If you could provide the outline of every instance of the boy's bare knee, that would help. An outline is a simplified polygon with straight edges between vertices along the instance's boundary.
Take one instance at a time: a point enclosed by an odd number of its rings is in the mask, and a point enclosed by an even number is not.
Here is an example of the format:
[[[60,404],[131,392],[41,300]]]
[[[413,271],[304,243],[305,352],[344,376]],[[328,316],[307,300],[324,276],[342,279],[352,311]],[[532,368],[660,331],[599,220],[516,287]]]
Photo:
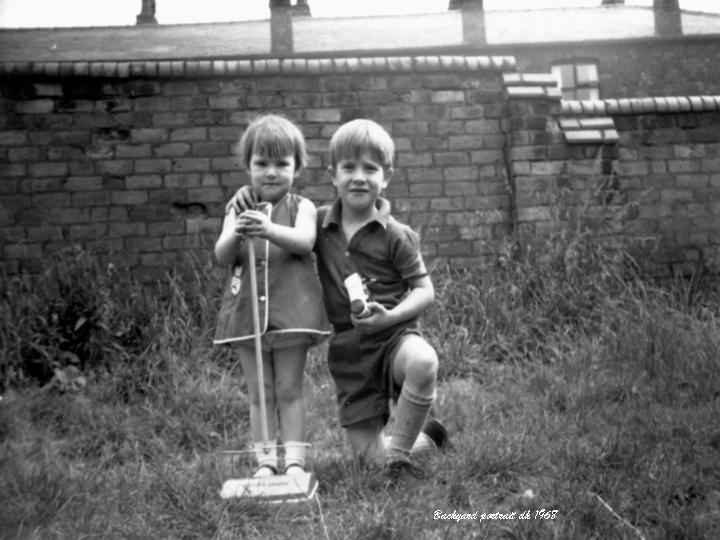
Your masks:
[[[407,340],[403,347],[402,353],[405,355],[405,381],[420,387],[424,387],[434,384],[436,380],[438,368],[438,360],[437,355],[432,347],[424,340],[418,337],[417,339]]]
[[[436,380],[438,365],[437,356],[429,356],[417,357],[408,362],[406,370],[406,381],[412,382],[419,386],[426,386],[434,383]]]

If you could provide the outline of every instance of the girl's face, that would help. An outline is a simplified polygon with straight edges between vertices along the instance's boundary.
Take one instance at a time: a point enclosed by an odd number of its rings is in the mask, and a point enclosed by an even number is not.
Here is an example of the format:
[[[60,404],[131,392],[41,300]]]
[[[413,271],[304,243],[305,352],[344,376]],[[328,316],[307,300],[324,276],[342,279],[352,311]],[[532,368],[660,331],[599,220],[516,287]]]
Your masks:
[[[275,203],[284,196],[288,192],[299,172],[295,167],[295,160],[293,154],[282,156],[270,157],[253,153],[250,160],[249,167],[252,186],[262,201]]]

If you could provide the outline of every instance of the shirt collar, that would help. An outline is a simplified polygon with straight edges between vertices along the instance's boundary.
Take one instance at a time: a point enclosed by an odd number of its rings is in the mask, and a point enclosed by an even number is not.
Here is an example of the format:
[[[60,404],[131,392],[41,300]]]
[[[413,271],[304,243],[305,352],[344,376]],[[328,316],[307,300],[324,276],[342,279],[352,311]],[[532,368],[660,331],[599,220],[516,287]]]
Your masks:
[[[390,203],[386,198],[379,197],[375,204],[377,211],[376,216],[369,222],[377,222],[386,229],[390,212]],[[341,226],[341,216],[342,202],[340,198],[338,198],[331,205],[323,221],[322,227],[327,228],[331,223],[337,226]]]

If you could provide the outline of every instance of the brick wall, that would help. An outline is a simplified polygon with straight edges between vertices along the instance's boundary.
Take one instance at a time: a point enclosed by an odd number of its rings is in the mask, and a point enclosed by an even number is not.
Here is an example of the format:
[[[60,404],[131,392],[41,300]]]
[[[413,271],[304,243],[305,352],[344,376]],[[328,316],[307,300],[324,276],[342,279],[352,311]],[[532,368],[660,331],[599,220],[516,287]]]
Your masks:
[[[514,227],[523,244],[531,244],[562,226],[589,227],[601,242],[621,237],[631,241],[645,257],[638,262],[648,271],[661,276],[688,275],[702,267],[720,273],[720,96],[705,97],[608,100],[589,102],[562,102],[545,99],[512,99],[506,106],[512,144],[508,158],[514,195]],[[569,126],[580,127],[574,138]]]
[[[467,266],[494,256],[499,243],[512,233],[524,243],[590,216],[600,234],[632,235],[651,244],[654,269],[681,272],[698,262],[720,270],[720,97],[680,99],[561,102],[554,81],[547,74],[527,77],[514,73],[514,58],[471,56],[272,60],[1,65],[0,170],[0,229],[2,266],[11,272],[42,269],[47,254],[74,243],[100,248],[106,261],[132,266],[139,275],[159,276],[191,251],[208,258],[220,229],[225,200],[246,180],[231,149],[249,120],[258,113],[281,112],[301,125],[311,150],[310,166],[297,182],[298,191],[320,204],[335,196],[326,174],[328,140],[339,124],[357,117],[374,118],[389,129],[397,144],[397,172],[387,191],[397,216],[421,232],[426,258]],[[588,122],[607,116],[613,130],[584,130],[601,138],[569,137],[567,119]]]
[[[246,180],[231,149],[251,117],[264,112],[280,112],[301,125],[311,150],[311,163],[297,183],[298,191],[318,203],[330,201],[335,194],[326,173],[328,139],[340,124],[356,117],[375,118],[391,132],[397,145],[397,172],[387,191],[399,218],[422,230],[427,257],[449,257],[465,264],[489,253],[507,231],[509,205],[503,159],[504,138],[501,132],[502,72],[513,67],[512,59],[479,57],[404,57],[400,58],[295,60],[291,61],[88,63],[11,66],[2,82],[2,117],[0,123],[0,226],[3,265],[10,271],[41,269],[45,254],[77,242],[107,252],[107,261],[131,266],[144,275],[157,276],[191,250],[207,257],[220,230],[225,201]]]

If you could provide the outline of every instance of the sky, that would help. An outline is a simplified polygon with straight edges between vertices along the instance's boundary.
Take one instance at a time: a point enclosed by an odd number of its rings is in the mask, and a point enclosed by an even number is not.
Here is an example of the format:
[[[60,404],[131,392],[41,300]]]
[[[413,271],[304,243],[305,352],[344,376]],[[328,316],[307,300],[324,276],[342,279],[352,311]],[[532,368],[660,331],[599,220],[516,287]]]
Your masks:
[[[136,16],[140,11],[142,0],[0,0],[0,28],[134,25]],[[156,0],[156,16],[160,24],[182,24],[262,19],[269,18],[268,0]],[[308,0],[314,17],[375,15],[441,12],[447,10],[448,0]],[[485,10],[497,10],[569,7],[592,7],[600,4],[602,0],[484,0]],[[681,9],[720,13],[720,0],[680,0]],[[626,0],[625,5],[651,6],[653,0]]]

